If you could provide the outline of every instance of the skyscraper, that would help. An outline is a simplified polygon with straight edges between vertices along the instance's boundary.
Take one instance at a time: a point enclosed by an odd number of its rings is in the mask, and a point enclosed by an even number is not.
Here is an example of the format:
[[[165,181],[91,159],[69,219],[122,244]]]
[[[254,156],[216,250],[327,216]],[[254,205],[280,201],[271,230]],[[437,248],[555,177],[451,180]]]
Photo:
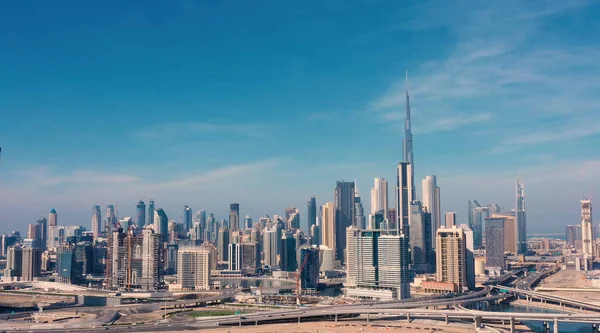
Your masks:
[[[423,207],[427,209],[427,211],[431,213],[432,235],[432,244],[436,244],[435,237],[436,239],[436,231],[440,228],[441,220],[440,200],[439,195],[439,189],[435,175],[428,175],[422,181]],[[432,247],[435,248],[435,245]]]
[[[165,212],[162,208],[159,208],[154,211],[154,229],[162,238],[162,242],[168,242],[169,237],[168,226],[169,221],[167,216]]]
[[[355,188],[354,209],[354,225],[355,225],[363,230],[366,226],[366,225],[363,206],[359,195],[358,188],[355,181]]]
[[[142,272],[141,285],[143,290],[157,290],[160,283],[161,268],[160,265],[160,251],[162,242],[159,234],[156,234],[153,229],[148,228],[144,228],[142,232],[143,237],[142,254]]]
[[[410,101],[408,89],[408,74],[406,71],[406,110],[404,126],[403,154],[403,162],[408,162],[411,166],[410,172],[408,176],[410,179],[410,184],[411,188],[410,191],[411,197],[409,198],[409,202],[413,202],[416,198],[416,194],[414,188],[415,183],[414,178],[414,164],[413,141],[413,137],[411,127],[411,116]]]
[[[505,266],[504,251],[505,253],[504,242],[504,218],[485,218],[486,260],[486,266],[490,271],[495,270],[501,272],[504,270]]]
[[[344,253],[346,246],[346,235],[345,231],[347,227],[353,225],[355,213],[354,211],[355,195],[355,182],[338,181],[334,193],[335,217],[336,259],[343,263],[344,261]]]
[[[244,219],[244,225],[245,229],[249,229],[248,230],[252,229],[253,225],[253,221],[251,217],[249,215],[245,215],[247,216]]]
[[[263,233],[263,261],[264,265],[267,265],[272,267],[277,266],[278,241],[277,236],[277,231],[273,228],[265,229]]]
[[[237,203],[231,203],[230,205],[229,220],[229,228],[232,230],[239,230],[239,215],[240,217],[239,208],[239,204]]]
[[[217,241],[219,260],[221,262],[228,262],[229,258],[229,244],[231,243],[230,238],[230,234],[231,236],[230,230],[224,227],[221,227],[218,232],[218,243]]]
[[[143,228],[146,222],[146,206],[143,200],[142,201],[141,198],[136,207],[136,219],[135,224],[137,228]]]
[[[454,227],[452,228],[441,228],[437,230],[437,235],[436,240],[437,244],[436,261],[436,273],[437,281],[442,282],[449,282],[457,285],[459,292],[468,285],[466,272],[467,264],[467,258],[466,237],[463,229]]]
[[[467,282],[467,286],[470,290],[474,290],[476,285],[475,274],[475,269],[474,246],[474,241],[473,232],[466,224],[462,224],[458,227],[463,230],[466,238],[466,268]]]
[[[475,248],[481,247],[482,243],[483,235],[483,231],[481,217],[481,212],[475,209],[482,206],[476,200],[468,200],[468,225],[471,230],[473,230],[474,244]]]
[[[584,198],[581,202],[581,221],[582,239],[582,253],[591,261],[593,261],[595,256],[595,252],[594,248],[596,244],[595,240],[595,236],[593,228],[592,217],[592,205],[591,200]]]
[[[177,264],[178,268],[177,273],[177,281],[183,290],[210,290],[210,280],[211,260],[210,261],[211,254],[209,249],[202,247],[188,247],[179,250],[177,256]]]
[[[243,248],[241,243],[238,243],[234,244],[229,244],[228,247],[229,258],[228,259],[228,269],[231,271],[241,271],[242,269],[243,252]]]
[[[110,230],[112,230],[117,227],[116,226],[117,222],[117,218],[114,205],[107,205],[106,222],[106,224]]]
[[[183,222],[185,229],[186,232],[190,230],[192,227],[192,212],[191,208],[187,205],[184,206],[183,217]]]
[[[57,213],[55,209],[53,208],[52,208],[49,214],[48,221],[48,226],[56,226],[57,224]]]
[[[413,266],[417,273],[429,273],[433,272],[434,264],[434,259],[431,240],[431,214],[423,209],[420,201],[413,201],[410,206],[411,210],[410,215],[411,226],[410,227],[410,243]]]
[[[371,214],[374,214],[380,211],[387,212],[388,208],[389,208],[388,203],[388,182],[383,178],[374,178],[374,186],[371,190]]]
[[[321,244],[326,246],[331,249],[335,251],[336,247],[336,212],[334,204],[332,202],[328,202],[322,206],[322,214],[321,223],[322,221],[321,230]]]
[[[67,284],[74,284],[78,283],[77,279],[81,277],[82,272],[76,268],[78,268],[76,264],[75,257],[75,245],[66,243],[58,246],[56,256],[57,260],[56,262],[57,282]]]
[[[395,229],[408,236],[409,234],[410,202],[415,201],[412,199],[414,195],[411,177],[412,173],[412,165],[405,161],[398,163],[397,176],[396,199],[396,220],[394,224],[389,227]]]
[[[300,248],[300,262],[298,262],[299,269],[301,269],[300,276],[302,289],[317,289],[319,282],[319,249],[315,247],[311,247],[303,244]]]
[[[286,209],[286,229],[289,230],[295,230],[300,228],[300,213],[299,209],[292,207]]]
[[[578,241],[580,245],[581,243],[581,238],[582,234],[581,229],[581,225],[568,225],[566,228],[566,244],[575,248],[581,248],[581,245],[577,246],[576,245]]]
[[[346,265],[347,277],[347,285],[353,287],[379,288],[393,290],[397,299],[403,299],[410,298],[410,274],[409,270],[410,256],[408,247],[409,240],[403,235],[393,235],[387,230],[376,229],[372,230],[363,230],[351,225],[346,231],[348,243],[347,248],[347,261]]]
[[[153,223],[154,222],[155,210],[155,204],[152,198],[149,202],[148,207],[148,220],[147,224],[149,225]]]
[[[94,205],[93,209],[92,210],[92,230],[94,239],[99,238],[102,233],[102,224],[101,211],[101,207],[98,205]]]
[[[37,224],[39,229],[40,237],[39,245],[42,252],[47,248],[48,236],[48,223],[46,219],[47,218],[41,218],[37,220]]]
[[[35,277],[40,276],[41,266],[41,252],[39,248],[23,247],[22,252],[22,276],[21,281],[33,281]]]
[[[308,200],[307,205],[307,230],[309,230],[310,232],[311,227],[316,224],[317,220],[317,211],[316,200],[314,196],[313,196]]]
[[[282,238],[283,248],[281,252],[280,263],[280,268],[282,271],[293,272],[298,268],[296,246],[296,240],[293,233],[289,231],[283,233]]]
[[[517,239],[517,250],[518,254],[527,254],[527,242],[526,213],[524,197],[524,188],[523,184],[520,179],[517,179],[516,188],[516,203],[515,224],[516,230],[515,234]]]

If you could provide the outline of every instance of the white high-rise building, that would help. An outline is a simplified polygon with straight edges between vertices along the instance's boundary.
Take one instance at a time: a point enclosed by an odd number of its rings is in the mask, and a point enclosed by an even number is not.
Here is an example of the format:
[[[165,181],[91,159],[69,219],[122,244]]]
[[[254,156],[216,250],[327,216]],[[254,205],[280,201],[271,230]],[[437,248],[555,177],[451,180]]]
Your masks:
[[[266,228],[263,233],[263,264],[271,266],[277,266],[277,247],[278,243],[277,230],[273,228],[269,229]]]
[[[234,244],[229,244],[229,250],[228,267],[230,271],[241,271],[243,267],[243,248],[241,243],[236,243]]]
[[[591,200],[587,199],[583,199],[581,202],[581,215],[582,223],[581,221],[582,239],[582,252],[586,257],[589,261],[593,261],[595,257],[595,246],[596,246],[594,230],[592,220],[592,205]]]
[[[336,248],[336,239],[335,232],[336,234],[335,225],[335,207],[333,202],[328,202],[322,206],[321,231],[322,234],[321,239],[321,244],[326,246],[331,249],[335,252]]]
[[[436,245],[436,231],[440,228],[441,224],[440,196],[440,190],[437,184],[437,180],[435,175],[427,175],[422,181],[423,208],[427,208],[427,211],[431,213],[431,217],[432,243],[435,249]]]
[[[395,291],[395,298],[401,299],[410,298],[410,279],[409,266],[410,258],[408,246],[408,239],[403,235],[387,234],[391,233],[398,233],[395,231],[378,229],[364,230],[353,226],[346,229],[347,245],[347,260],[346,264],[347,280],[346,285],[353,288],[386,289]]]
[[[524,186],[521,180],[517,178],[516,189],[516,208],[515,215],[514,232],[516,240],[516,250],[518,254],[526,254],[528,250],[527,241],[527,234],[526,211],[524,195]]]
[[[374,178],[374,186],[371,190],[371,213],[373,215],[379,211],[388,212],[388,182],[383,178]]]
[[[155,233],[153,229],[149,228],[144,228],[142,232],[143,237],[142,246],[142,277],[141,281],[142,289],[147,290],[156,290],[160,283],[160,251],[161,239],[159,234]]]
[[[93,238],[95,239],[99,237],[102,232],[101,208],[98,204],[93,207],[92,214],[92,220],[91,222],[92,226]]]
[[[203,247],[187,247],[178,250],[178,261],[177,282],[184,290],[210,290],[210,284],[209,280],[210,276],[211,254],[210,250]]]

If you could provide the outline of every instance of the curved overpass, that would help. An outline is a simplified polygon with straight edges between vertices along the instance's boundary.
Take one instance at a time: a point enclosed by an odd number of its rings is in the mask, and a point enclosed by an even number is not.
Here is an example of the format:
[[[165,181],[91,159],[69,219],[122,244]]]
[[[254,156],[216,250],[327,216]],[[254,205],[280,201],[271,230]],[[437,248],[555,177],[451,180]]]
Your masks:
[[[530,290],[513,288],[501,286],[494,286],[494,288],[499,289],[503,289],[517,295],[521,295],[525,296],[529,300],[537,299],[543,302],[549,302],[563,306],[569,306],[574,308],[578,308],[584,310],[600,311],[600,305],[592,303],[575,300],[553,295],[547,293],[543,293]]]

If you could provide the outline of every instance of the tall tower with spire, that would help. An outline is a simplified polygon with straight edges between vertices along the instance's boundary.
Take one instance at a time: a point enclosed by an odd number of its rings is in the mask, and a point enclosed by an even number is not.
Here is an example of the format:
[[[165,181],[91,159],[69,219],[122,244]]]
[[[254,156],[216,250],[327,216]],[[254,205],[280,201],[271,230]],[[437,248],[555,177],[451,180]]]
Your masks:
[[[409,201],[414,201],[416,198],[416,193],[414,190],[414,165],[413,142],[413,138],[411,126],[411,120],[410,99],[408,87],[408,73],[406,70],[406,86],[405,90],[406,98],[406,105],[404,127],[403,152],[403,162],[408,162],[411,166],[411,173],[410,175],[412,187],[412,196]]]
[[[519,177],[516,183],[516,210],[515,215],[516,219],[515,228],[516,226],[517,250],[518,254],[526,254],[528,249],[527,248],[527,243],[526,212],[524,194],[524,187],[523,183]]]
[[[357,227],[362,229],[366,228],[366,220],[364,215],[364,211],[360,196],[359,194],[356,180],[355,179],[354,186],[354,191],[355,189],[354,198],[354,221],[353,225]]]

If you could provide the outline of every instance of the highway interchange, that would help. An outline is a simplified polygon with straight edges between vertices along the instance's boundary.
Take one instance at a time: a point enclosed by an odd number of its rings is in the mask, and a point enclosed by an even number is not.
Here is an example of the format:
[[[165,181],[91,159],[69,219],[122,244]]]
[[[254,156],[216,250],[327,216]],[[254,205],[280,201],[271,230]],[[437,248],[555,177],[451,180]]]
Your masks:
[[[28,325],[27,332],[57,332],[72,331],[89,332],[103,330],[114,332],[133,332],[193,330],[231,325],[256,325],[274,323],[311,321],[357,319],[365,321],[387,319],[395,320],[432,319],[448,322],[455,321],[469,321],[474,323],[475,327],[479,327],[484,323],[506,324],[514,331],[515,322],[526,320],[541,320],[555,323],[562,322],[573,322],[595,324],[600,324],[600,316],[591,316],[587,314],[552,314],[530,313],[494,312],[467,310],[464,305],[480,302],[499,302],[516,297],[523,297],[591,311],[600,311],[600,306],[533,291],[528,288],[515,288],[499,285],[487,285],[479,290],[464,294],[448,295],[436,295],[397,301],[364,303],[332,306],[318,306],[280,309],[230,316],[194,318],[184,313],[184,307],[224,301],[234,298],[235,290],[224,290],[203,295],[193,299],[182,299],[168,302],[176,308],[166,321],[158,322],[152,321],[143,323],[122,325],[112,325],[124,309],[140,308],[152,312],[160,311],[165,303],[134,304],[125,306],[101,307],[84,307],[79,310],[87,312],[91,310],[99,312],[96,319],[88,322],[70,323],[34,324]],[[517,279],[515,285],[522,287],[538,278],[532,273],[531,278],[524,277]],[[503,283],[525,271],[520,270],[509,275],[499,277],[494,281]],[[12,322],[6,322],[4,328]]]

